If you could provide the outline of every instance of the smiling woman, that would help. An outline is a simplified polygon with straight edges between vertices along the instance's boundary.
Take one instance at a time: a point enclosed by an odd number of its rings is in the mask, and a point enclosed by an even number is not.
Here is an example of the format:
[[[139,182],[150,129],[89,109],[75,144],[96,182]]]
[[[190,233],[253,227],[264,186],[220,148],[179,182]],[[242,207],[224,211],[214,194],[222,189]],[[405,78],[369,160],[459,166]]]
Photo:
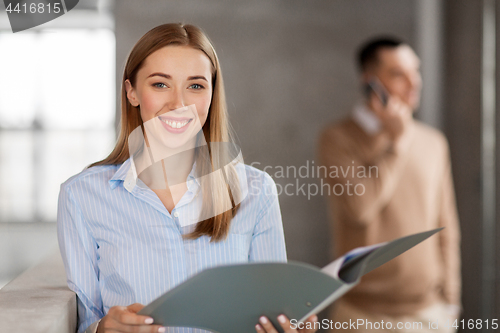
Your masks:
[[[61,187],[58,214],[58,235],[69,286],[78,296],[78,332],[166,332],[166,328],[153,324],[153,319],[136,314],[143,306],[205,268],[226,264],[261,261],[287,261],[281,217],[275,183],[268,174],[242,163],[241,153],[230,153],[231,142],[221,70],[215,51],[201,30],[191,25],[165,24],[152,29],[137,42],[127,60],[122,81],[121,130],[117,144],[109,156],[66,181]],[[256,332],[277,332],[269,319],[261,316]],[[287,332],[296,332],[282,314],[278,320]],[[250,183],[263,189],[256,194],[245,192]],[[190,328],[169,328],[169,332],[201,332]]]

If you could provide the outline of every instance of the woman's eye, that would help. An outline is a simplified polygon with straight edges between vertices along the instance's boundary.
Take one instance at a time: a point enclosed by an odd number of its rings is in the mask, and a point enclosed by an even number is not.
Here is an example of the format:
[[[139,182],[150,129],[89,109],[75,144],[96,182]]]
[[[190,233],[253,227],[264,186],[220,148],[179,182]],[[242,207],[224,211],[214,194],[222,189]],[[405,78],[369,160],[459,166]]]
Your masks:
[[[194,83],[196,84],[193,84],[189,87],[196,90],[203,89],[205,89],[203,88],[205,87],[200,84]]]
[[[159,82],[158,83],[154,83],[153,86],[159,88],[163,88],[167,87],[166,84]]]

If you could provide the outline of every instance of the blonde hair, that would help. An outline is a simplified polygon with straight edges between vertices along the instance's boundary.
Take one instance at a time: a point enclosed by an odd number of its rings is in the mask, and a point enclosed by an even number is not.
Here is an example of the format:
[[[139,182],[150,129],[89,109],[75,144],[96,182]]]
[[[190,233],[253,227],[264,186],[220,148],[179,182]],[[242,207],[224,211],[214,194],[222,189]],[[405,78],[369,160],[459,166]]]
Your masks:
[[[232,137],[229,125],[223,80],[220,65],[215,51],[210,41],[203,31],[195,26],[172,23],[158,26],[146,33],[135,45],[130,53],[125,66],[122,82],[121,93],[121,121],[119,137],[113,151],[104,159],[89,166],[120,164],[126,161],[130,156],[128,141],[131,132],[139,126],[143,127],[143,121],[137,108],[131,105],[127,97],[124,82],[128,79],[135,88],[137,74],[148,56],[161,48],[171,45],[187,46],[200,50],[205,53],[211,62],[213,91],[211,103],[207,119],[202,129],[203,134],[207,143],[209,157],[202,153],[196,154],[197,170],[200,174],[204,175],[214,171],[217,166],[210,148],[210,142],[232,142]],[[226,238],[232,218],[236,215],[240,205],[234,202],[240,202],[231,191],[227,183],[238,184],[235,168],[230,164],[227,174],[216,177],[211,177],[211,186],[202,186],[203,202],[205,207],[213,205],[215,211],[224,211],[220,207],[224,206],[228,193],[232,204],[232,209],[202,221],[198,223],[194,231],[184,237],[192,239],[205,235],[210,236],[212,241],[219,241]]]

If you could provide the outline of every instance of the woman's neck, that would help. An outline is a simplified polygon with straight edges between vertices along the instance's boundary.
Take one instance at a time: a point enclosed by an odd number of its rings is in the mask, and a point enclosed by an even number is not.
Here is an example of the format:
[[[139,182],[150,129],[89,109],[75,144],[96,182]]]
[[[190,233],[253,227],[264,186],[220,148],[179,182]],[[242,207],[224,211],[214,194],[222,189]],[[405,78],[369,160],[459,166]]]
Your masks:
[[[163,190],[178,184],[185,183],[187,178],[191,171],[194,163],[194,159],[195,151],[193,143],[177,148],[162,147],[153,151],[151,149],[147,138],[145,139],[141,153],[134,160],[139,162],[137,170],[138,177],[149,187],[154,190]]]

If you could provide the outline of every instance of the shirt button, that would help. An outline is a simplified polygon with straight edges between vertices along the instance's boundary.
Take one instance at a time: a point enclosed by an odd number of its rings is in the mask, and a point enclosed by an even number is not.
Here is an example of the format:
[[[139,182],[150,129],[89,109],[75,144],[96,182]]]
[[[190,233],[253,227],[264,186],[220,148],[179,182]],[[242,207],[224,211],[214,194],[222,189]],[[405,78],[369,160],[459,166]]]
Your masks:
[[[178,212],[174,212],[173,216],[177,218],[179,215],[179,213]]]

